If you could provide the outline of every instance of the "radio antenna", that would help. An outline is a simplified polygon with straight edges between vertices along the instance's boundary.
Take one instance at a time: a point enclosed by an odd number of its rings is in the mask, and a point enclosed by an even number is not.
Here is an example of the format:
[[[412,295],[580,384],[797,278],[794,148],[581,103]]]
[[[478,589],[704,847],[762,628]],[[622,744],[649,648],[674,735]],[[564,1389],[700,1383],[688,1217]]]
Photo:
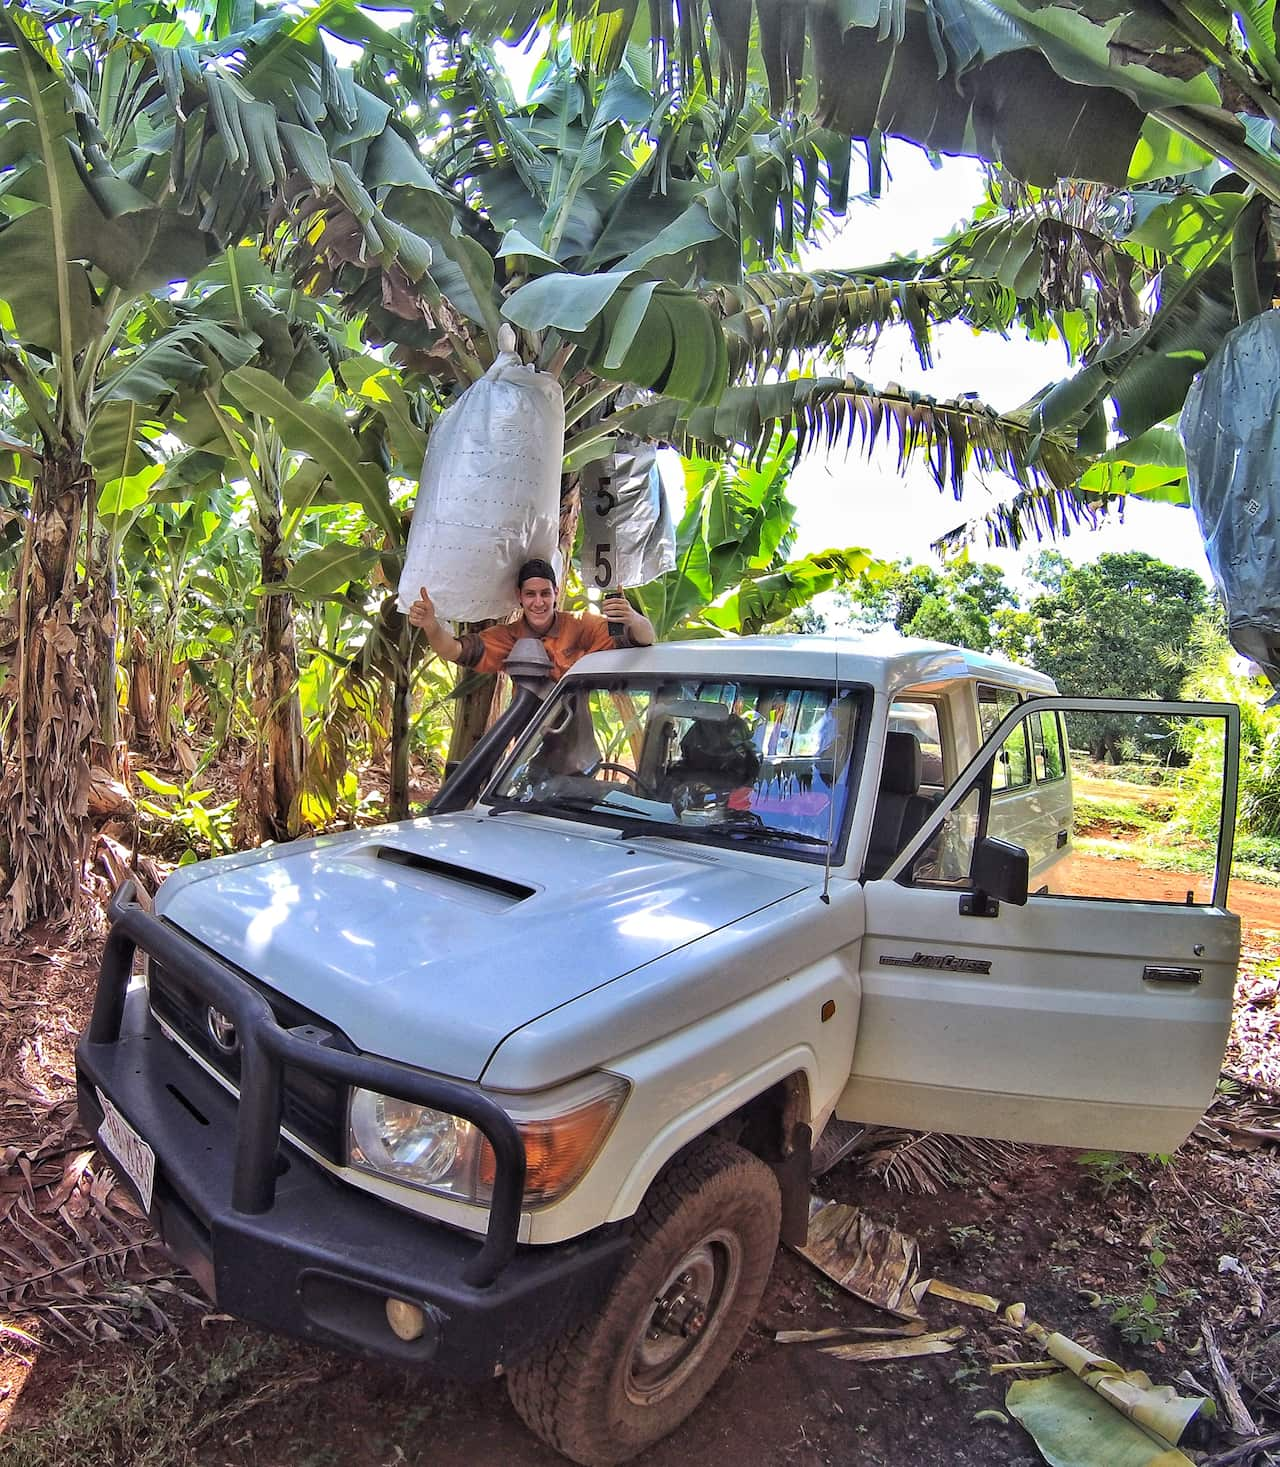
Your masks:
[[[831,871],[835,805],[835,796],[839,774],[838,757],[840,750],[840,638],[838,632],[835,639],[835,652],[834,673],[835,693],[832,709],[832,762],[828,804],[828,824],[827,841],[824,858],[824,872],[823,887],[820,899],[825,904],[830,905],[829,890]]]

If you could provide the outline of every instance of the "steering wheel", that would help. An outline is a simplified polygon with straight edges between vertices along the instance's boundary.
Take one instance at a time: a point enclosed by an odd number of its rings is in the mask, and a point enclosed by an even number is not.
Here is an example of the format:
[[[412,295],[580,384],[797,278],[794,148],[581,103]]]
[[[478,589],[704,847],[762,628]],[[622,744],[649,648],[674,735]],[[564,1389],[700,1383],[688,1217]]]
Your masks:
[[[612,771],[621,774],[631,781],[637,791],[651,798],[657,798],[654,789],[643,781],[636,771],[618,762],[605,760],[595,764],[589,772],[593,777],[600,771]]]

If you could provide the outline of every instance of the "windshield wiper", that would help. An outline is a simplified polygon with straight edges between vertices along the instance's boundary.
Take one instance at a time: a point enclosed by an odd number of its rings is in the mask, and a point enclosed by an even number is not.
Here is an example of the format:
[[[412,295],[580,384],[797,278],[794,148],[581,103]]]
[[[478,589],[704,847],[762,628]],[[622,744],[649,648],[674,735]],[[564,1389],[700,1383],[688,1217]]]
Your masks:
[[[656,833],[651,828],[658,823],[666,833],[673,828],[653,818],[622,807],[611,805],[604,800],[582,795],[565,794],[549,800],[532,799],[528,800],[506,796],[495,797],[503,802],[490,808],[493,815],[521,812],[568,816],[574,813],[586,813],[600,817],[607,827],[618,831],[623,838],[628,838],[633,832]]]
[[[503,803],[492,806],[493,815],[524,812],[554,814],[558,811],[596,812],[601,809],[601,801],[589,796],[566,794],[552,799],[542,799],[505,796],[495,796]]]
[[[744,821],[728,821],[717,824],[691,826],[657,820],[589,796],[565,794],[552,799],[526,799],[508,796],[495,797],[503,802],[490,807],[493,815],[524,812],[554,815],[558,814],[587,813],[603,817],[606,823],[613,825],[624,839],[645,836],[664,838],[702,840],[710,836],[766,844],[786,843],[827,846],[827,838],[803,832],[782,830]]]
[[[828,845],[828,838],[807,833],[734,822],[727,822],[700,828],[706,833],[765,843],[787,842],[823,846]]]

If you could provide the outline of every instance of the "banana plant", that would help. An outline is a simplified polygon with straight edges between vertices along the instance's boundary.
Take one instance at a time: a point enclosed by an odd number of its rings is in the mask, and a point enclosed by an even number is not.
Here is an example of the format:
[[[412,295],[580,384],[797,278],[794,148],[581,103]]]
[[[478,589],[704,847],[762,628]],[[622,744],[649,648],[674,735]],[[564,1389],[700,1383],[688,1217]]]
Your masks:
[[[226,478],[245,484],[247,520],[255,542],[258,575],[252,598],[257,622],[252,667],[254,721],[250,779],[246,779],[240,821],[247,830],[251,802],[260,839],[283,839],[298,833],[306,747],[299,693],[299,669],[294,617],[295,600],[336,593],[353,581],[362,581],[379,558],[380,548],[329,533],[336,505],[358,503],[366,526],[384,541],[397,537],[400,523],[391,507],[385,471],[374,452],[351,431],[339,371],[353,351],[352,333],[325,313],[322,305],[271,274],[252,248],[229,249],[191,284],[188,295],[194,313],[261,344],[253,359],[179,399],[172,425],[197,460],[217,459]]]
[[[12,657],[0,754],[10,798],[0,814],[0,938],[7,938],[37,915],[65,916],[79,898],[84,798],[89,766],[115,759],[115,568],[95,557],[100,490],[114,504],[138,491],[139,478],[156,473],[148,441],[159,429],[160,408],[177,384],[197,381],[213,361],[244,360],[252,349],[226,332],[198,327],[156,293],[199,268],[212,242],[198,223],[165,208],[166,181],[141,140],[150,136],[140,117],[151,82],[127,37],[85,24],[62,25],[51,15],[15,4],[0,16],[0,159],[6,171],[0,202],[0,247],[6,266],[0,285],[0,374],[15,410],[7,419],[20,481],[30,501],[9,622]],[[128,155],[133,166],[113,181],[108,213],[85,181],[93,161]]]
[[[1195,6],[1172,3],[1137,11],[1114,0],[1087,7],[1016,0],[890,0],[842,6],[819,0],[660,0],[642,10],[638,0],[586,0],[575,8],[572,41],[576,60],[595,75],[612,75],[623,63],[629,41],[645,40],[652,49],[656,74],[677,90],[716,85],[739,96],[756,77],[766,80],[774,113],[798,110],[853,138],[902,137],[939,152],[980,156],[1027,182],[1050,185],[1060,178],[1081,178],[1119,186],[1183,173],[1221,158],[1272,201],[1280,201],[1280,155],[1272,147],[1272,127],[1280,118],[1280,69],[1272,7],[1208,0]],[[473,36],[520,40],[559,12],[545,0],[467,0],[455,14]]]
[[[211,751],[216,754],[232,727],[252,621],[250,583],[245,576],[246,533],[233,492],[223,482],[219,464],[206,458],[201,473],[189,459],[174,459],[149,499],[120,532],[125,665],[134,746],[151,744],[167,758],[177,734],[194,731],[189,711],[182,703],[180,681],[185,668],[203,688],[215,708]]]
[[[758,458],[740,452],[713,459],[685,459],[686,509],[676,532],[676,568],[635,593],[660,639],[755,634],[782,620],[814,596],[865,575],[874,577],[886,567],[863,549],[830,550],[796,560],[788,559],[794,539],[794,508],[785,493],[796,446],[788,435],[777,429]]]
[[[741,326],[705,288],[761,289],[748,310],[759,317],[768,287],[763,268],[779,251],[784,258],[824,210],[839,213],[848,198],[851,163],[848,133],[799,118],[775,123],[758,85],[716,91],[704,78],[678,84],[667,69],[651,70],[644,48],[622,46],[606,79],[554,47],[528,104],[516,105],[492,56],[469,39],[442,33],[435,13],[374,36],[348,5],[326,4],[324,21],[365,46],[355,80],[336,69],[305,20],[275,18],[244,33],[153,55],[172,108],[186,119],[169,156],[178,208],[197,211],[225,234],[243,226],[247,195],[270,207],[275,257],[307,289],[334,291],[374,341],[393,344],[398,362],[430,379],[467,383],[490,360],[497,323],[504,317],[525,330],[527,350],[564,365],[573,419],[584,421],[616,382],[649,387],[693,410],[716,401],[742,361]],[[908,320],[954,311],[956,295],[933,282],[895,289]],[[865,315],[885,314],[891,291],[872,288],[849,303]],[[940,450],[927,412],[924,431],[906,435],[907,451]],[[784,321],[791,311],[784,281],[768,317]],[[97,168],[91,173],[105,197],[116,179]],[[948,461],[962,473],[968,456],[948,448]],[[831,293],[809,323],[818,329]]]

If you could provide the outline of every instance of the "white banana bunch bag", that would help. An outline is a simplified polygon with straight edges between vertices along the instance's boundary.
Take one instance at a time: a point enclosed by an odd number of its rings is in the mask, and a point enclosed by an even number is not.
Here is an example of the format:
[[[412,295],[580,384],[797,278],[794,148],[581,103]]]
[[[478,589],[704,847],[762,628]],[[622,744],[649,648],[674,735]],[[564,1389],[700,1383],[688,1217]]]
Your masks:
[[[505,618],[517,604],[516,572],[527,558],[555,559],[558,545],[560,492],[565,428],[562,390],[556,378],[521,363],[513,351],[515,335],[504,326],[500,338],[501,351],[483,377],[464,390],[437,420],[428,440],[399,588],[398,605],[405,613],[425,586],[440,617],[452,622]]]

